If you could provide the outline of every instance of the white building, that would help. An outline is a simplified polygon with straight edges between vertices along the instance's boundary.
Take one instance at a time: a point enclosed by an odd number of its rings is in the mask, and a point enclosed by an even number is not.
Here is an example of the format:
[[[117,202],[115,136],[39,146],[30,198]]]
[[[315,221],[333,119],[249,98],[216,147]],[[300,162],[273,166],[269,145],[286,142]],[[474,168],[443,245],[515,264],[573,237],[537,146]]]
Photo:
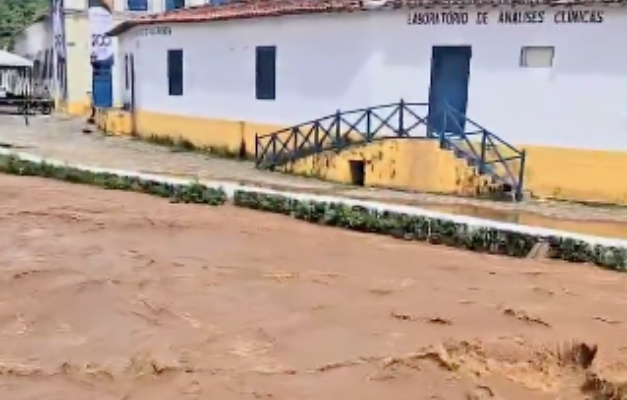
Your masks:
[[[92,90],[92,74],[90,59],[92,29],[88,17],[88,8],[91,0],[61,0],[64,16],[59,22],[63,25],[65,36],[66,70],[62,72],[68,77],[65,90],[67,98],[63,100],[65,110],[70,114],[83,114],[89,110],[90,98]],[[54,52],[53,48],[54,38],[53,28],[54,22],[50,15],[41,15],[31,25],[14,34],[12,51],[35,62],[36,66],[36,77],[44,82],[52,90],[58,83],[53,83],[54,67]],[[112,17],[115,24],[120,22],[148,14],[158,13],[179,8],[205,4],[208,0],[98,0],[112,9]],[[116,44],[114,39],[113,44],[114,49]],[[113,74],[118,73],[115,68]]]
[[[124,22],[110,33],[119,38],[119,58],[132,59],[132,65],[118,82],[118,102],[134,102],[134,126],[140,133],[184,136],[206,145],[229,145],[231,135],[244,137],[296,124],[334,112],[404,100],[435,103],[443,99],[508,142],[527,148],[526,188],[545,196],[627,203],[627,181],[620,176],[627,163],[627,105],[627,41],[627,10],[620,4],[592,1],[571,6],[564,2],[538,1],[514,6],[505,1],[430,1],[371,3],[338,0],[329,2],[303,0],[292,2],[267,2],[196,8]]]

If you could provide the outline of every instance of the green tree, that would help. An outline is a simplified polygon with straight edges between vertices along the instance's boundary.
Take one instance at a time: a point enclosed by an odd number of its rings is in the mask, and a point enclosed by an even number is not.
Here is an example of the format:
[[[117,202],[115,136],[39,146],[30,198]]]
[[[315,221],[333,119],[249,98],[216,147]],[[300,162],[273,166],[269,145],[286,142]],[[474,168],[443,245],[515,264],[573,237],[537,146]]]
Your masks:
[[[0,0],[0,48],[4,47],[15,33],[31,24],[37,17],[48,12],[49,12],[51,0]]]

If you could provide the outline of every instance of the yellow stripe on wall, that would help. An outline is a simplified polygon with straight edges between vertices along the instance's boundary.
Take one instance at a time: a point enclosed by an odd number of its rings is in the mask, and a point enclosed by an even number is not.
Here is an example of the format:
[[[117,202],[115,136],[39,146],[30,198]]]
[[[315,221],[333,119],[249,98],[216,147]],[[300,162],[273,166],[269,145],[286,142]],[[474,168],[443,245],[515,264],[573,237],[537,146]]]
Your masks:
[[[255,151],[255,133],[264,134],[273,132],[283,128],[277,125],[261,124],[252,122],[197,118],[148,112],[139,110],[136,115],[137,132],[141,136],[147,136],[151,135],[177,137],[187,139],[199,147],[210,147],[224,149],[237,154],[243,144],[247,154],[253,155]]]
[[[527,153],[526,183],[525,187],[538,197],[616,204],[627,204],[627,152],[559,148],[555,147],[525,146]]]
[[[474,170],[445,150],[440,149],[436,141],[422,140],[388,140],[348,150],[339,154],[333,153],[321,154],[301,160],[285,168],[295,173],[316,176],[329,180],[350,183],[349,160],[362,160],[366,162],[366,185],[444,193],[471,194],[477,187],[485,184],[485,179],[477,177]],[[627,170],[627,152],[597,151],[535,146],[523,146],[527,151],[525,189],[540,197],[575,201],[609,203],[627,205],[627,180],[623,176]],[[144,136],[151,135],[185,139],[200,147],[221,148],[237,154],[243,144],[248,155],[254,155],[255,145],[255,133],[263,134],[278,131],[284,127],[278,125],[262,124],[249,121],[233,121],[217,119],[205,119],[140,111],[135,115],[138,134]],[[119,122],[126,132],[131,122]]]

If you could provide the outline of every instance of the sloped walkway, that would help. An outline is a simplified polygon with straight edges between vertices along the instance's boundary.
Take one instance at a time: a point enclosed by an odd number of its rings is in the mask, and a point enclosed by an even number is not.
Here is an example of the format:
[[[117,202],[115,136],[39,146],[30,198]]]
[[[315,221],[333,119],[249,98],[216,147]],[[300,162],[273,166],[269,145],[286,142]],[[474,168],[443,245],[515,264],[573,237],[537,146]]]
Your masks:
[[[141,172],[202,179],[228,181],[268,187],[311,192],[397,203],[409,204],[435,210],[509,222],[532,225],[609,237],[627,237],[627,208],[612,207],[604,208],[562,203],[532,201],[515,204],[428,194],[408,193],[379,189],[358,188],[306,178],[255,170],[253,163],[226,159],[185,152],[177,152],[170,149],[123,137],[108,137],[97,133],[83,134],[84,121],[80,119],[66,119],[42,117],[32,118],[30,126],[25,126],[22,116],[0,115],[0,146],[12,148],[23,152],[73,163]]]

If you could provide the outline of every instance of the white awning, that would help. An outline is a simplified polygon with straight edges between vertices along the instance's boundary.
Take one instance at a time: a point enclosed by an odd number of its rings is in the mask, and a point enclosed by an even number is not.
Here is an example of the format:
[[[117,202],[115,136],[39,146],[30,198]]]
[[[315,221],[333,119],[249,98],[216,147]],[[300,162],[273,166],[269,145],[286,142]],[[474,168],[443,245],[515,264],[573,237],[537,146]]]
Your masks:
[[[27,59],[17,55],[8,52],[0,49],[0,68],[5,67],[33,67],[33,62]]]

